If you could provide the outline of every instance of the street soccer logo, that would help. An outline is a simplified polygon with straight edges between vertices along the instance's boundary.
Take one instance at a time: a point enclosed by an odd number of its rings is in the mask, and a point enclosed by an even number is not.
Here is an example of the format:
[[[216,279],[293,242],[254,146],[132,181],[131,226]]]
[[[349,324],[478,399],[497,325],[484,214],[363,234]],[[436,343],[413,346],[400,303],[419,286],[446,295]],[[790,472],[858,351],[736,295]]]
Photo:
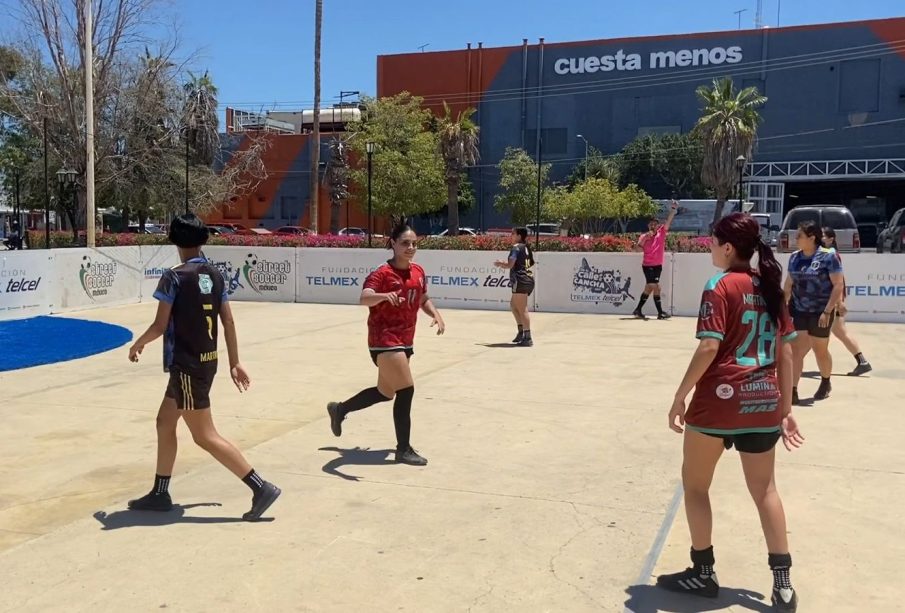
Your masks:
[[[82,258],[79,264],[79,275],[80,283],[87,296],[93,300],[97,297],[107,295],[109,289],[113,286],[116,277],[117,265],[115,261],[104,263],[94,263],[89,255],[85,254]]]
[[[622,272],[617,269],[599,269],[590,265],[586,258],[582,258],[581,263],[573,277],[573,291],[570,299],[575,302],[587,302],[611,304],[617,307],[635,298],[629,293],[631,282],[631,277],[627,277],[623,282]]]
[[[261,293],[253,278],[253,272],[255,271],[258,264],[257,256],[252,253],[247,254],[242,270],[244,278],[255,292]]]

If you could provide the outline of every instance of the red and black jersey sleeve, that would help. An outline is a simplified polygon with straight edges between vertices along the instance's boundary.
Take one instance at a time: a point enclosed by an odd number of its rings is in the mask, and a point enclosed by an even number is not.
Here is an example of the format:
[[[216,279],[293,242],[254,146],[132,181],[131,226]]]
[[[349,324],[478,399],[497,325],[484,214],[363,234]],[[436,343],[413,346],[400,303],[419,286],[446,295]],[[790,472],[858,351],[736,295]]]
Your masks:
[[[715,338],[721,341],[725,340],[728,320],[728,304],[725,294],[725,290],[718,277],[708,282],[702,295],[697,324],[696,337],[700,339],[707,338]]]

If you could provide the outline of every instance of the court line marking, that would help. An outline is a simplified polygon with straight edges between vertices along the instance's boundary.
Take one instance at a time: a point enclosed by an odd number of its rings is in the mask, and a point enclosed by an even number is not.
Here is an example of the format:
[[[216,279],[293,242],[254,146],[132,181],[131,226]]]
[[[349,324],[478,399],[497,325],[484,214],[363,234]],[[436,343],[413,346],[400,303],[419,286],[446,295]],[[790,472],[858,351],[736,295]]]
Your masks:
[[[684,490],[680,480],[676,486],[672,498],[660,527],[637,578],[633,585],[647,585],[651,575],[661,554],[667,538],[673,524],[683,497]],[[626,605],[623,613],[636,613]]]

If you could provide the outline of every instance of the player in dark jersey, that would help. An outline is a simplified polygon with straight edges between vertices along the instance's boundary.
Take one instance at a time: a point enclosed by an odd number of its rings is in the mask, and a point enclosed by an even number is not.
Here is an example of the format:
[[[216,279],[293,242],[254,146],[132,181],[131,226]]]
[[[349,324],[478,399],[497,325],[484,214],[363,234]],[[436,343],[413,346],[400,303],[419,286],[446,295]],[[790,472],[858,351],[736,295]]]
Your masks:
[[[533,252],[527,243],[528,229],[521,227],[513,229],[511,236],[515,243],[511,249],[507,260],[499,260],[494,263],[497,267],[510,270],[510,282],[512,293],[510,304],[512,312],[517,324],[517,335],[512,342],[517,345],[527,347],[534,346],[530,326],[530,316],[528,306],[528,298],[535,289],[535,281],[532,269],[535,263]]]
[[[798,404],[798,386],[806,355],[813,349],[821,377],[821,382],[814,396],[815,401],[828,398],[831,392],[832,357],[829,351],[829,339],[836,311],[843,299],[844,285],[841,262],[835,253],[821,246],[822,230],[816,222],[810,221],[800,224],[797,236],[798,250],[790,257],[784,291],[799,336],[793,344],[793,404]]]
[[[847,313],[847,308],[845,304],[845,292],[843,292],[842,300],[837,307],[831,333],[839,339],[856,360],[856,365],[853,371],[849,372],[848,376],[859,376],[871,371],[872,367],[861,351],[858,343],[849,333],[845,324],[845,317]],[[823,227],[822,246],[834,252],[841,265],[842,260],[838,250],[835,230],[829,227]],[[846,285],[843,278],[843,287]]]
[[[393,250],[393,257],[367,277],[360,298],[360,304],[369,307],[368,328],[368,343],[372,360],[378,367],[377,386],[365,389],[344,402],[330,402],[327,407],[333,434],[338,437],[342,435],[342,423],[348,414],[394,398],[393,415],[397,442],[395,462],[419,466],[427,465],[427,461],[411,447],[411,407],[414,394],[414,384],[409,361],[414,352],[413,345],[419,309],[432,317],[431,327],[436,326],[438,335],[445,333],[445,322],[429,298],[424,270],[413,261],[417,248],[417,236],[408,225],[403,224],[393,230],[387,246]]]
[[[173,507],[168,488],[177,453],[177,424],[180,418],[184,419],[196,443],[247,484],[253,492],[252,507],[242,518],[251,521],[259,519],[280,495],[281,490],[258,475],[239,450],[217,432],[211,418],[209,394],[218,366],[218,319],[223,323],[232,380],[241,393],[248,389],[251,380],[239,360],[236,330],[222,275],[200,252],[209,235],[203,222],[192,213],[175,218],[170,227],[168,239],[178,247],[181,264],[164,272],[154,296],[159,302],[155,320],[148,329],[129,349],[129,360],[136,362],[147,344],[164,335],[164,371],[169,373],[169,383],[157,416],[157,466],[154,487],[146,496],[129,502],[129,508],[135,510],[168,511]]]
[[[747,486],[757,506],[769,553],[768,562],[774,576],[772,599],[776,611],[796,611],[797,598],[789,577],[791,563],[783,508],[774,481],[775,443],[781,438],[789,451],[804,442],[791,411],[791,341],[796,336],[783,299],[782,271],[769,246],[761,241],[759,223],[749,215],[735,212],[714,225],[711,249],[714,264],[725,271],[710,279],[703,293],[697,328],[698,347],[677,391],[668,418],[670,428],[684,435],[682,476],[687,519],[691,535],[691,569],[657,578],[657,585],[667,590],[715,598],[720,590],[714,570],[715,559],[712,544],[712,515],[709,492],[715,468],[724,450],[735,446],[740,455]],[[751,270],[751,258],[758,252],[758,271]],[[687,410],[684,401],[693,388],[694,394]]]

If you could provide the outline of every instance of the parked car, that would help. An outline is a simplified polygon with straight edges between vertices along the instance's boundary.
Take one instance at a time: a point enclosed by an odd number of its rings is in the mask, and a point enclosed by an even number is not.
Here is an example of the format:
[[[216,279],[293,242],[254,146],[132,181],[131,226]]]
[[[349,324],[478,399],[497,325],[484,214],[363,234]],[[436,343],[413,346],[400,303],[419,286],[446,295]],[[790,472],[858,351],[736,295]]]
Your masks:
[[[905,217],[905,208],[896,211],[890,221],[879,234],[877,244],[877,253],[901,253],[905,252]]]
[[[273,233],[278,235],[289,236],[302,236],[307,235],[311,232],[306,228],[298,226],[282,226],[274,231]]]
[[[753,213],[750,215],[757,220],[761,229],[761,237],[764,242],[774,248],[778,245],[778,239],[779,227],[775,225],[771,224],[771,215],[764,213]]]
[[[815,205],[792,208],[787,214],[780,231],[779,244],[779,252],[791,252],[797,250],[797,235],[798,227],[802,222],[814,221],[821,227],[829,227],[835,229],[838,247],[840,252],[860,252],[861,247],[860,236],[854,216],[847,207],[836,205]]]
[[[346,227],[348,228],[343,228],[338,231],[338,235],[347,236],[367,236],[367,230],[359,227]]]
[[[136,224],[129,225],[126,230],[126,233],[132,233],[139,234],[137,233],[150,234],[165,234],[166,232],[163,226],[156,224],[145,224],[144,230],[142,233],[140,226]]]
[[[214,224],[220,226],[230,229],[237,234],[244,234],[246,235],[251,234],[250,230],[244,224],[226,223]]]
[[[561,224],[553,222],[543,222],[539,224],[526,224],[529,235],[533,235],[537,232],[536,227],[539,229],[539,236],[559,236],[560,234]]]
[[[458,234],[460,236],[476,236],[478,233],[474,228],[460,227]],[[448,236],[448,229],[444,229],[444,230],[435,235],[437,236]]]
[[[208,225],[207,227],[210,235],[218,235],[233,234],[236,232],[231,228],[220,225]]]

